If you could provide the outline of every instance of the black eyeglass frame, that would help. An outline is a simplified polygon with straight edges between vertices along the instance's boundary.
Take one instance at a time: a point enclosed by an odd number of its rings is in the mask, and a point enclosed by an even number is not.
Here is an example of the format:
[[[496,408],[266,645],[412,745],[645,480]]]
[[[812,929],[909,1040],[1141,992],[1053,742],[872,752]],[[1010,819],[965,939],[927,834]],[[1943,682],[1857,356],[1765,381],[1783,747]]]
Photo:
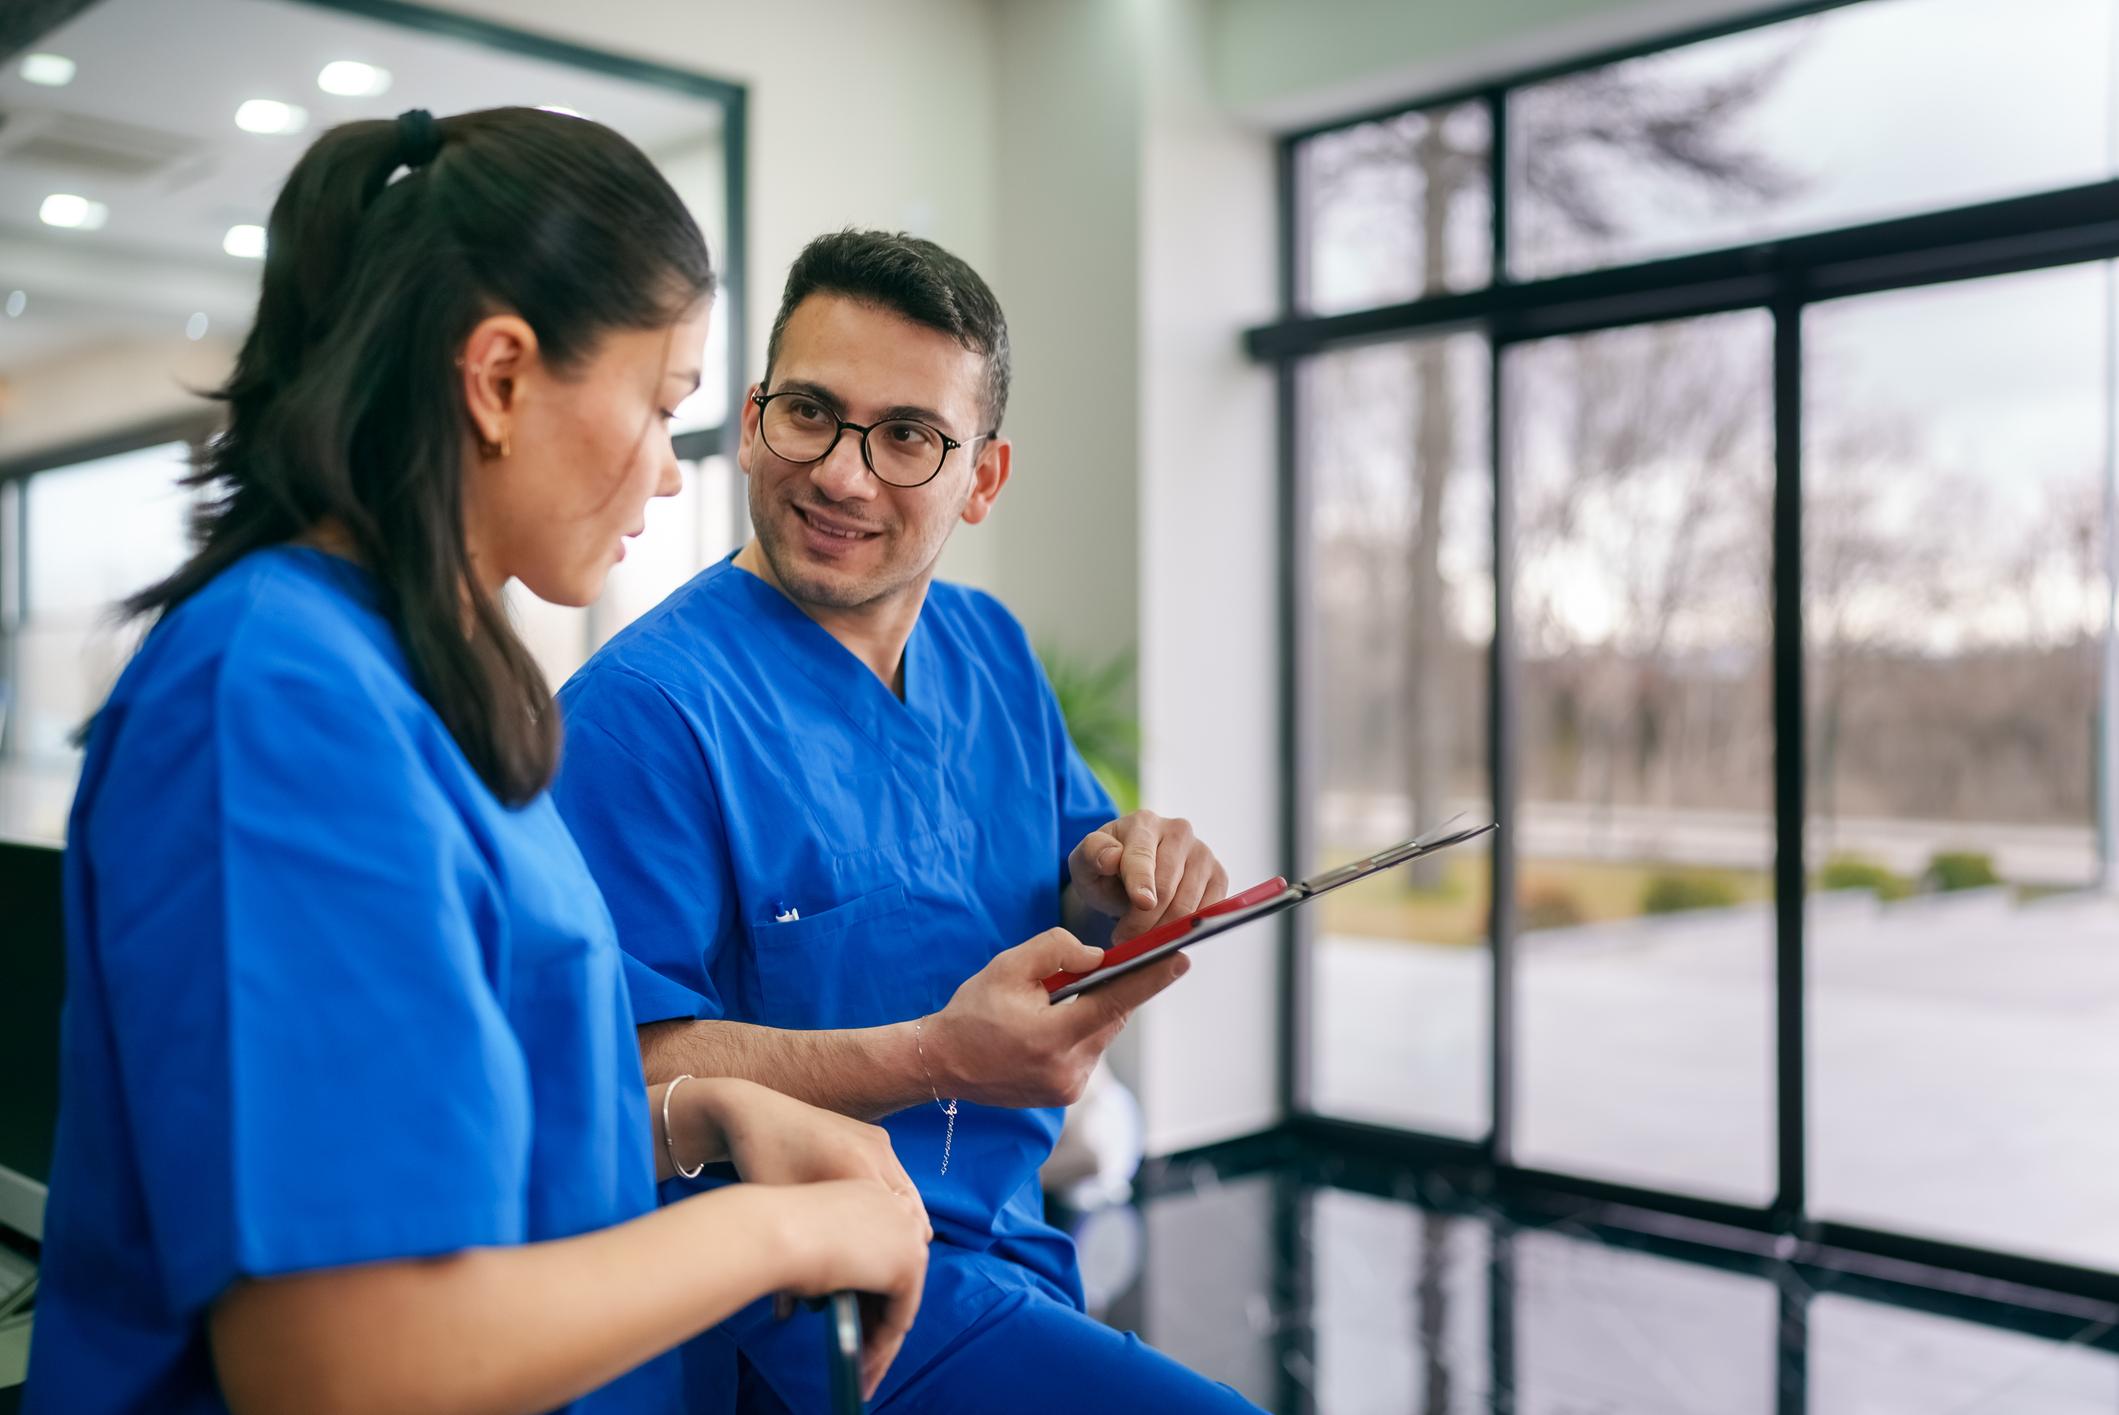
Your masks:
[[[774,400],[789,397],[802,397],[821,406],[822,399],[801,389],[785,389],[768,395],[753,389],[749,399],[759,410],[759,438],[774,455],[794,465],[812,465],[830,456],[847,430],[856,431],[860,436],[861,457],[865,468],[883,484],[903,489],[914,489],[927,484],[939,475],[953,451],[997,436],[997,429],[974,436],[968,443],[952,438],[931,424],[915,418],[891,418],[866,426],[838,418],[833,436],[820,453],[806,460],[788,457],[772,448],[764,432],[764,419],[767,406]],[[896,422],[912,423],[928,430],[943,441],[943,451],[932,471],[918,482],[900,483],[884,478],[876,468],[868,442],[869,435],[877,427]]]

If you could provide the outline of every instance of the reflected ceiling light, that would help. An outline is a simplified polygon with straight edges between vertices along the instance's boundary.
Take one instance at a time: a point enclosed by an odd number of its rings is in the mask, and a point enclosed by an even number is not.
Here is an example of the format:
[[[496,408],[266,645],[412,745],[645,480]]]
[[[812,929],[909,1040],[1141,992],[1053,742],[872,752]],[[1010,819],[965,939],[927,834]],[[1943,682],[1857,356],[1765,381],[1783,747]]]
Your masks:
[[[75,194],[55,193],[46,197],[40,207],[39,216],[45,224],[65,229],[98,230],[106,223],[109,212],[106,205]]]
[[[320,90],[333,95],[349,97],[373,97],[387,92],[392,85],[392,75],[388,70],[359,61],[342,60],[329,63],[318,74],[317,83]]]
[[[185,323],[185,332],[187,339],[196,342],[202,339],[210,328],[209,317],[203,312],[194,312]]]
[[[62,87],[70,83],[76,75],[77,67],[74,60],[55,53],[42,52],[27,54],[20,62],[19,71],[22,78],[29,83],[51,87]]]
[[[237,126],[247,132],[266,135],[290,134],[301,131],[306,125],[308,117],[306,111],[297,106],[268,99],[250,99],[240,105],[235,116]]]
[[[5,302],[5,312],[8,318],[16,318],[22,315],[26,309],[27,301],[26,291],[17,289],[10,292]]]
[[[587,115],[573,108],[560,105],[547,105],[537,105],[538,110],[575,118],[586,119]]]
[[[266,233],[264,227],[254,224],[239,224],[229,228],[224,238],[222,248],[228,255],[249,259],[263,258],[266,248]]]

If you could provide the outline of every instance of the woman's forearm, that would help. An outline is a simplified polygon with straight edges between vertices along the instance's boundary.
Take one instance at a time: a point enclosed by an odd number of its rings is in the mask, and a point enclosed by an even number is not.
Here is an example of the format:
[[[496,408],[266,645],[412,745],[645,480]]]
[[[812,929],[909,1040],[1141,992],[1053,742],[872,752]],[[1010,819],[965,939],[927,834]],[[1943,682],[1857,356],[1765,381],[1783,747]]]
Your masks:
[[[243,1282],[218,1301],[210,1325],[217,1373],[236,1415],[388,1410],[406,1415],[522,1415],[550,1409],[603,1385],[788,1282],[804,1260],[796,1190],[736,1186],[702,1194],[621,1225],[574,1238]]]
[[[658,1184],[675,1177],[678,1163],[688,1170],[697,1165],[719,1163],[730,1158],[728,1130],[733,1120],[765,1094],[765,1089],[753,1082],[731,1077],[698,1076],[647,1087],[653,1160]],[[674,1132],[673,1142],[665,1138],[664,1115]],[[677,1086],[675,1094],[664,1098],[671,1085]]]
[[[695,1165],[719,1162],[727,1157],[727,1145],[719,1120],[716,1092],[723,1086],[718,1078],[695,1079],[657,1084],[647,1088],[653,1164],[658,1185],[676,1176],[676,1163],[688,1169]],[[676,1095],[665,1097],[671,1084],[677,1085]],[[670,1133],[664,1130],[666,1116]]]

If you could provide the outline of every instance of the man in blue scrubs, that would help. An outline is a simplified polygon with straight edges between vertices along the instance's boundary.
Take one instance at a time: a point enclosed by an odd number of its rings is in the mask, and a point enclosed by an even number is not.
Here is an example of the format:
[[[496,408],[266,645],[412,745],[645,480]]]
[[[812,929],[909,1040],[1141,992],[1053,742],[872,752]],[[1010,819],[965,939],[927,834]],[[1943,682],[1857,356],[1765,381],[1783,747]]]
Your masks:
[[[1186,823],[1140,812],[1121,818],[1076,751],[1022,627],[990,596],[933,579],[936,560],[955,525],[981,523],[1009,479],[1011,445],[998,434],[1010,379],[1006,321],[977,273],[929,241],[850,230],[817,239],[795,261],[771,336],[766,377],[743,407],[741,446],[755,538],[619,634],[562,689],[568,748],[555,796],[616,916],[649,1081],[685,1072],[749,1077],[808,1101],[886,1124],[937,1231],[921,1315],[876,1401],[876,1409],[1250,1411],[1241,1397],[1084,1315],[1071,1241],[1044,1222],[1037,1174],[1070,1103],[1131,1010],[1184,972],[1182,956],[1051,1007],[1040,979],[1094,964],[1095,949],[1223,896],[1226,876]],[[752,1405],[824,1408],[817,1330],[753,1309],[687,1355],[697,1391],[710,1398],[730,1341],[743,1353]]]

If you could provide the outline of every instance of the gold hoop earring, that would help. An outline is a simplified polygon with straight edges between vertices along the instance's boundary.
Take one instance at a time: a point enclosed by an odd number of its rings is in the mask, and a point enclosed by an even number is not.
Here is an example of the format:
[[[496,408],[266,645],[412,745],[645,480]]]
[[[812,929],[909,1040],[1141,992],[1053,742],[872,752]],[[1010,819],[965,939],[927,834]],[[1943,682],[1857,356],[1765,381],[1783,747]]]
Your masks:
[[[481,455],[488,460],[505,460],[511,456],[510,435],[504,432],[497,443],[491,441],[481,440],[480,447]]]

